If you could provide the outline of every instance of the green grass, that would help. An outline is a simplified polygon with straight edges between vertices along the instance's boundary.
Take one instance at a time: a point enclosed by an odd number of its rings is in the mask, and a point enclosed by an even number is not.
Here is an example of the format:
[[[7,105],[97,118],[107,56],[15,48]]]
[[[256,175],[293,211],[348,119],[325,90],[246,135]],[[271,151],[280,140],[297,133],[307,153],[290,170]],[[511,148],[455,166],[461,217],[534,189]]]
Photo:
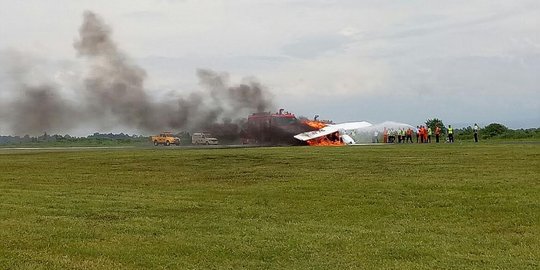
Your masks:
[[[310,147],[227,149],[143,149],[30,151],[0,150],[0,269],[123,269],[152,268],[209,269],[490,269],[539,269],[540,262],[540,144],[519,144],[462,144],[338,147]]]

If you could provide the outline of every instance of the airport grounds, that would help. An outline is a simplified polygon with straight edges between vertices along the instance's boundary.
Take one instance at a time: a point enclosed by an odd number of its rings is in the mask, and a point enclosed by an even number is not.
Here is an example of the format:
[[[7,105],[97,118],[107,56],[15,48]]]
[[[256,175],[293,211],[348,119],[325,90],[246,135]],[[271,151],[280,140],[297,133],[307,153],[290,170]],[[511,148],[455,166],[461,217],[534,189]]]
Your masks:
[[[16,147],[0,149],[0,269],[249,269],[540,269],[540,140],[483,140],[478,143],[459,140],[452,144],[385,144],[339,147],[158,147],[134,145],[95,147]]]

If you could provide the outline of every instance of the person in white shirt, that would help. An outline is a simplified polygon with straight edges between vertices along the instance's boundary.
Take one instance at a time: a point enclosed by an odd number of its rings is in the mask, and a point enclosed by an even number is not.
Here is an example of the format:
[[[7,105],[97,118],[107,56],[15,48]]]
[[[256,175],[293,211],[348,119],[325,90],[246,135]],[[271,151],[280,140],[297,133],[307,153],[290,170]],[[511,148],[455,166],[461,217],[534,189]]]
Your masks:
[[[379,134],[377,130],[375,130],[373,134],[372,143],[379,143],[379,142],[378,138]]]

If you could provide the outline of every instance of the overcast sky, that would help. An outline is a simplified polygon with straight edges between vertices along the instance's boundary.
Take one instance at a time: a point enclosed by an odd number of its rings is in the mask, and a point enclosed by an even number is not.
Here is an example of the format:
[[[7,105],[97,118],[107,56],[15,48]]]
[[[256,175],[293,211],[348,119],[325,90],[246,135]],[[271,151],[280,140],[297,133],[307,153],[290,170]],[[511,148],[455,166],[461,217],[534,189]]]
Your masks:
[[[113,38],[121,49],[148,73],[147,88],[161,98],[172,92],[188,93],[198,88],[196,68],[206,68],[229,73],[233,81],[252,75],[274,93],[276,106],[310,118],[316,114],[336,122],[367,120],[374,123],[391,120],[417,125],[432,117],[441,118],[446,124],[467,125],[497,122],[513,127],[540,127],[540,4],[539,0],[436,0],[415,0],[401,1],[379,0],[157,0],[102,0],[84,1],[62,0],[47,1],[37,0],[12,1],[0,0],[0,51],[16,51],[30,55],[49,69],[40,76],[49,76],[60,83],[76,71],[78,61],[73,45],[85,10],[95,11],[113,30]],[[0,76],[0,86],[5,87],[6,74]],[[0,66],[3,60],[0,52]]]

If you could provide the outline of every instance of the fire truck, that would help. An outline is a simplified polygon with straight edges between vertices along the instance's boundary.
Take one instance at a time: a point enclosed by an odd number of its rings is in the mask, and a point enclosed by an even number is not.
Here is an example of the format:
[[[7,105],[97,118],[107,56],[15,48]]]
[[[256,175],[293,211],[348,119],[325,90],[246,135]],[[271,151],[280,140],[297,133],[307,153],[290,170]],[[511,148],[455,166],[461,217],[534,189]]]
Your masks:
[[[263,112],[259,113],[255,113],[248,117],[247,124],[247,128],[244,129],[242,135],[244,144],[278,145],[291,145],[302,144],[302,142],[294,138],[293,136],[300,133],[315,130],[315,128],[301,121],[293,114],[280,109],[277,113]]]

